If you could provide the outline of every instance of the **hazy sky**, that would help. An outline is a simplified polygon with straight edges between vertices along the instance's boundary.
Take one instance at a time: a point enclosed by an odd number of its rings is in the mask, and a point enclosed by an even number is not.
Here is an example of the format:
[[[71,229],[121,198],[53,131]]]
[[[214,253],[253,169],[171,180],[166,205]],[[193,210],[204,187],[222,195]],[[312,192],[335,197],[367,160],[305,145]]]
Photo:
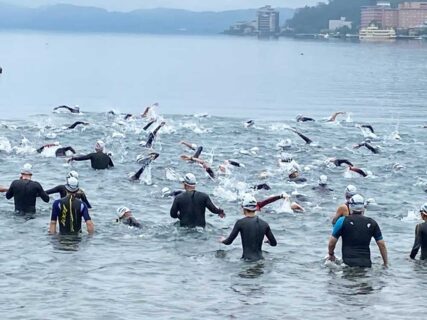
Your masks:
[[[193,10],[217,10],[215,11],[223,10],[245,8],[253,8],[260,7],[266,4],[271,4],[272,6],[289,7],[294,8],[303,6],[307,4],[315,4],[321,0],[0,0],[0,2],[33,7],[49,4],[65,3],[88,6],[94,6],[112,10],[126,11],[143,8],[155,8],[159,7],[178,8]]]

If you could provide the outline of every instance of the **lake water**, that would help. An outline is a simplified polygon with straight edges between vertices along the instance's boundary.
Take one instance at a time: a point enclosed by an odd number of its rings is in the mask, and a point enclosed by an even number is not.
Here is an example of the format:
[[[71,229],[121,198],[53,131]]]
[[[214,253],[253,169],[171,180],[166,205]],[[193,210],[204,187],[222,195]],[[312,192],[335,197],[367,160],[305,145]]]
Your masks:
[[[94,208],[91,212],[97,233],[92,237],[83,236],[80,242],[70,242],[46,235],[51,207],[39,201],[37,218],[27,221],[13,215],[13,201],[0,200],[0,263],[3,273],[0,279],[0,319],[235,319],[316,319],[330,317],[389,319],[423,319],[427,266],[408,259],[418,218],[417,208],[426,200],[426,131],[423,127],[427,114],[427,44],[420,42],[373,43],[276,41],[220,37],[188,37],[27,33],[0,33],[0,65],[4,68],[0,80],[0,141],[1,185],[7,185],[18,176],[20,166],[28,161],[34,165],[35,177],[46,189],[62,183],[67,172],[72,168],[79,171],[81,184]],[[343,189],[350,183],[356,185],[364,196],[377,200],[365,213],[379,223],[389,249],[390,267],[383,270],[377,246],[373,243],[371,249],[374,265],[371,270],[329,269],[323,263],[331,228],[330,217],[343,199]],[[306,195],[304,214],[282,213],[282,203],[272,205],[259,214],[268,221],[279,243],[275,248],[265,247],[265,262],[253,264],[241,261],[240,239],[229,247],[218,244],[218,237],[227,235],[240,215],[239,192],[254,184],[267,182],[273,190],[257,192],[259,200],[273,194],[297,192]],[[193,171],[199,180],[199,189],[208,193],[228,213],[224,220],[207,214],[209,225],[205,231],[179,230],[168,215],[172,199],[160,197],[162,187],[179,188],[180,184],[164,174],[169,167],[182,174]],[[157,111],[168,123],[160,132],[154,148],[161,153],[141,183],[129,183],[128,174],[137,170],[136,156],[144,151],[138,142],[146,140],[146,132],[141,129],[148,120],[138,119],[125,122],[122,115],[110,116],[105,113],[112,109],[125,113],[139,113],[152,102],[160,102]],[[95,172],[85,162],[68,165],[65,160],[34,152],[36,147],[56,141],[73,146],[79,154],[89,153],[99,137],[105,141],[116,165],[113,170]],[[188,152],[177,143],[183,139],[204,145],[204,159],[212,159],[214,169],[225,159],[238,159],[247,167],[232,169],[232,175],[211,182],[199,166],[182,162],[178,155]],[[279,151],[275,144],[286,138],[292,139],[292,155],[302,165],[307,184],[297,186],[287,181],[277,166]],[[351,147],[365,138],[357,123],[372,123],[378,137],[372,143],[382,149],[380,155]],[[142,230],[130,229],[114,222],[116,207],[128,205],[144,225]],[[368,178],[351,175],[343,168],[328,168],[323,161],[333,156],[348,159],[369,172]],[[317,122],[297,124],[294,117],[300,113],[322,120],[337,110],[350,112],[336,123]],[[327,174],[333,191],[326,197],[312,190],[320,174]],[[79,105],[85,114],[51,113],[53,107],[64,104]],[[295,126],[315,141],[310,147],[288,129]],[[78,120],[90,121],[90,126],[70,131],[63,128]],[[243,120],[255,119],[255,128],[244,128]],[[258,177],[263,170],[272,175],[265,179]],[[194,113],[209,113],[209,117],[195,117]],[[399,171],[394,166],[397,162],[403,166]],[[395,139],[398,130],[401,140]]]

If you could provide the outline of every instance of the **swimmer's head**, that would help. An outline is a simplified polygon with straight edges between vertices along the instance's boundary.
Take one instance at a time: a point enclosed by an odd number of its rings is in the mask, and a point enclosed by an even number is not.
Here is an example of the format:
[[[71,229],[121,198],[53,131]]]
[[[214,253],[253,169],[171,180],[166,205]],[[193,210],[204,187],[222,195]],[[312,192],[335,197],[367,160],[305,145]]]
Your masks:
[[[345,195],[346,199],[349,199],[356,194],[357,194],[357,188],[353,185],[348,185],[345,190]]]
[[[288,177],[291,178],[296,178],[299,174],[298,168],[297,168],[294,166],[293,166],[288,169]]]
[[[256,211],[257,207],[257,202],[255,198],[252,194],[245,194],[243,198],[242,203],[241,205],[244,210],[252,212]]]
[[[327,181],[328,179],[326,175],[321,175],[319,178],[318,183],[320,186],[324,186],[327,185]]]
[[[69,172],[66,177],[67,179],[71,177],[73,177],[77,179],[79,178],[79,174],[75,171],[73,170]]]
[[[281,153],[280,158],[281,156],[281,160],[282,162],[286,162],[288,163],[292,161],[293,159],[292,155],[288,153]]]
[[[296,118],[296,121],[299,121],[303,116],[300,114],[298,114]]]
[[[98,140],[95,145],[95,150],[98,151],[103,151],[105,147],[105,143],[101,140]]]
[[[21,175],[31,176],[33,174],[32,169],[32,165],[28,163],[26,163],[26,165],[25,163],[21,169]]]
[[[168,187],[166,187],[161,190],[162,196],[162,197],[166,197],[171,191],[170,190]]]
[[[69,177],[68,179],[67,177],[67,183],[66,181],[65,187],[68,192],[73,193],[77,192],[79,189],[79,182],[77,178],[73,177]]]
[[[182,181],[185,187],[188,188],[194,188],[196,185],[196,177],[191,173],[187,173],[184,177],[183,181]]]
[[[127,207],[119,207],[117,210],[117,215],[119,219],[122,219],[126,213],[127,214],[129,215],[131,212],[131,210]]]
[[[425,203],[421,206],[420,211],[421,215],[423,219],[427,219],[427,203]]]
[[[350,213],[352,214],[363,213],[365,209],[365,202],[363,196],[360,195],[360,194],[356,194],[350,198],[349,203]]]

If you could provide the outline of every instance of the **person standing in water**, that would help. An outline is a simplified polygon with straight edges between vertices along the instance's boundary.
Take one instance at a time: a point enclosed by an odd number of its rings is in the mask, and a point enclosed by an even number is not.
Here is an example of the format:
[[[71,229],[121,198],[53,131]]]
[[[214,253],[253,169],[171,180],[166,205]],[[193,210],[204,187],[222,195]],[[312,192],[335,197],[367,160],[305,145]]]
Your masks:
[[[413,247],[411,251],[410,256],[411,259],[415,259],[416,255],[417,255],[420,248],[421,248],[421,255],[420,259],[422,260],[426,260],[427,258],[427,204],[426,202],[420,209],[421,219],[422,217],[423,222],[418,224],[417,225],[415,229],[415,238]]]
[[[240,232],[243,250],[242,258],[246,261],[257,261],[263,259],[262,251],[262,247],[264,236],[266,236],[268,240],[267,242],[272,246],[276,246],[277,242],[268,224],[257,216],[256,214],[259,204],[253,196],[247,193],[244,198],[242,203],[243,213],[245,217],[237,221],[234,226],[233,229],[228,238],[221,237],[220,242],[226,245],[230,245],[235,239]]]
[[[110,156],[105,153],[104,152],[105,144],[103,141],[99,140],[96,143],[95,148],[95,152],[82,156],[73,157],[68,160],[68,162],[77,161],[83,161],[90,160],[91,162],[91,167],[96,170],[101,170],[110,168],[114,167],[114,165],[112,160]]]

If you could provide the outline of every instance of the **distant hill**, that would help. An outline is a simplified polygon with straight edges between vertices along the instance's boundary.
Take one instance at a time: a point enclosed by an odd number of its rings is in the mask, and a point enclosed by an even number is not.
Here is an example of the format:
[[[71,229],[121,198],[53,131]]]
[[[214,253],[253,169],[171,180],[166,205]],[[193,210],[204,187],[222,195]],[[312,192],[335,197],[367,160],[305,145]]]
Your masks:
[[[237,10],[218,12],[198,12],[176,9],[147,9],[128,12],[112,12],[98,8],[77,6],[61,4],[36,8],[26,8],[10,5],[0,4],[0,30],[15,29],[22,29],[52,31],[83,32],[111,32],[134,33],[167,34],[216,34],[220,33],[236,22],[256,19],[256,13],[257,9]],[[281,25],[295,13],[293,9],[280,8]]]

